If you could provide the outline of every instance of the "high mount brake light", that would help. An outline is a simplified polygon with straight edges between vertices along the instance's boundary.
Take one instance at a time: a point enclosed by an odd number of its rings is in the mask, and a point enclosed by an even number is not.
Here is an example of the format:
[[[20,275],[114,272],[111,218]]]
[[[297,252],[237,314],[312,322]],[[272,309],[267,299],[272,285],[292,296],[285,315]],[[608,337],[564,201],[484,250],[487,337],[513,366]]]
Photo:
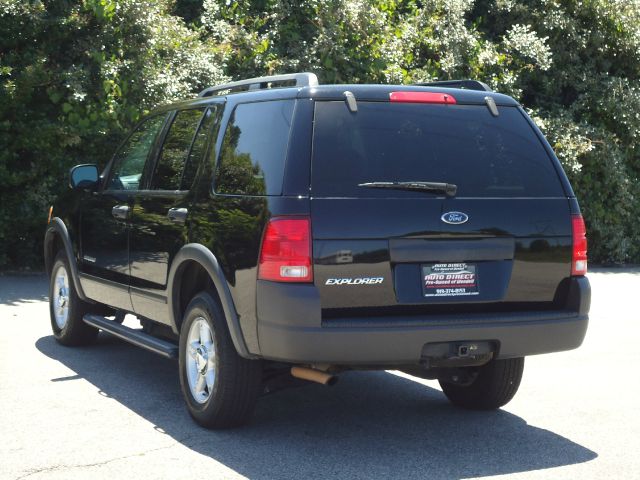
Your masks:
[[[313,282],[313,273],[311,261],[311,226],[309,218],[298,218],[276,217],[270,220],[266,226],[260,253],[258,273],[258,279],[282,282]]]
[[[419,103],[442,104],[457,104],[456,99],[451,94],[435,92],[424,92],[407,91],[403,92],[390,92],[390,102],[407,103]]]
[[[572,227],[573,247],[572,262],[571,275],[576,276],[581,276],[587,274],[587,248],[586,227],[582,215],[572,215]]]

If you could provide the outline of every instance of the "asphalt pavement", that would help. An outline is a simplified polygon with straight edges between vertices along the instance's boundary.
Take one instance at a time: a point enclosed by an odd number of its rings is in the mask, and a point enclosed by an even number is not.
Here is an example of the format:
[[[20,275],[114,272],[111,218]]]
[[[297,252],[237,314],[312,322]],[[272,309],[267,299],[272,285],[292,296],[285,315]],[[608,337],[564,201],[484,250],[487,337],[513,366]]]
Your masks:
[[[448,404],[436,383],[393,372],[345,373],[335,387],[312,386],[283,391],[260,399],[253,423],[241,429],[220,432],[203,430],[192,422],[181,399],[176,361],[167,360],[101,333],[96,346],[69,349],[57,344],[51,335],[47,299],[47,280],[42,276],[0,276],[0,479],[84,479],[88,478],[211,479],[227,478],[272,479],[453,479],[487,477],[570,479],[640,478],[640,353],[640,315],[636,304],[640,296],[640,269],[599,270],[589,274],[593,290],[591,323],[584,345],[576,351],[527,358],[521,388],[513,401],[501,410],[485,413],[463,411]]]

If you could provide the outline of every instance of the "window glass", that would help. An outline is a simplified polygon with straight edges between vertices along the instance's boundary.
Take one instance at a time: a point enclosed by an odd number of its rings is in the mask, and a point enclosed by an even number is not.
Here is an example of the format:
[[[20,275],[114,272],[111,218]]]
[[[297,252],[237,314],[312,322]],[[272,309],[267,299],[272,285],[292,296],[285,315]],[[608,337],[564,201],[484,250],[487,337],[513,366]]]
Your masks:
[[[161,129],[165,119],[165,115],[157,115],[146,120],[133,132],[121,147],[115,156],[111,175],[106,189],[115,190],[138,190],[140,186],[140,182],[146,161],[153,146],[157,135]]]
[[[185,167],[185,163],[195,134],[203,114],[203,109],[191,109],[179,111],[176,115],[165,138],[152,180],[151,185],[151,189],[156,190],[180,190],[183,172]]]
[[[205,113],[192,145],[183,175],[181,189],[186,190],[190,189],[195,179],[196,172],[205,152],[208,137],[212,132],[212,126],[217,117],[220,106],[213,104]]]
[[[417,181],[439,182],[457,184],[457,196],[502,197],[537,196],[563,196],[562,184],[549,156],[522,113],[516,107],[499,107],[499,117],[493,117],[486,106],[453,105],[397,104],[385,102],[358,102],[358,113],[351,113],[343,102],[316,102],[312,170],[312,191],[314,195],[364,197],[422,197],[425,193],[357,187],[359,183],[374,182]]]
[[[290,131],[294,100],[285,100],[243,104],[238,105],[231,117],[224,138],[217,170],[215,188],[217,193],[255,195],[279,195],[282,191],[284,169]]]

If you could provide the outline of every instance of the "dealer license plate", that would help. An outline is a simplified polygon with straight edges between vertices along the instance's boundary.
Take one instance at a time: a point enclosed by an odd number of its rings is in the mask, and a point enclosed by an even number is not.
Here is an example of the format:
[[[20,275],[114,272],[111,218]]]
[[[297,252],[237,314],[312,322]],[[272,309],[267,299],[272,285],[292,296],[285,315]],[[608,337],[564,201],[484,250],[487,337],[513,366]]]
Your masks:
[[[476,265],[465,263],[440,263],[436,264],[422,265],[422,283],[423,293],[425,297],[451,297],[477,295],[479,294],[477,269],[476,271]]]

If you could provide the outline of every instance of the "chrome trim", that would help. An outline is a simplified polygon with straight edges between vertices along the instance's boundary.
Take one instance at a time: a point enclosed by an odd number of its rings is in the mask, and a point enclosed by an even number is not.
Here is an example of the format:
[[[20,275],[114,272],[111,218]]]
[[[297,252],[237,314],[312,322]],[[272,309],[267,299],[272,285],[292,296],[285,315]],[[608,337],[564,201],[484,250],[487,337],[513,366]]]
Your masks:
[[[243,87],[248,87],[248,90],[257,90],[269,87],[265,84],[286,82],[295,80],[295,86],[298,87],[308,86],[312,87],[318,85],[318,80],[315,74],[307,72],[298,73],[259,77],[242,80],[228,83],[207,88],[199,93],[198,97],[203,97],[212,96],[218,92],[228,90],[238,90]]]

